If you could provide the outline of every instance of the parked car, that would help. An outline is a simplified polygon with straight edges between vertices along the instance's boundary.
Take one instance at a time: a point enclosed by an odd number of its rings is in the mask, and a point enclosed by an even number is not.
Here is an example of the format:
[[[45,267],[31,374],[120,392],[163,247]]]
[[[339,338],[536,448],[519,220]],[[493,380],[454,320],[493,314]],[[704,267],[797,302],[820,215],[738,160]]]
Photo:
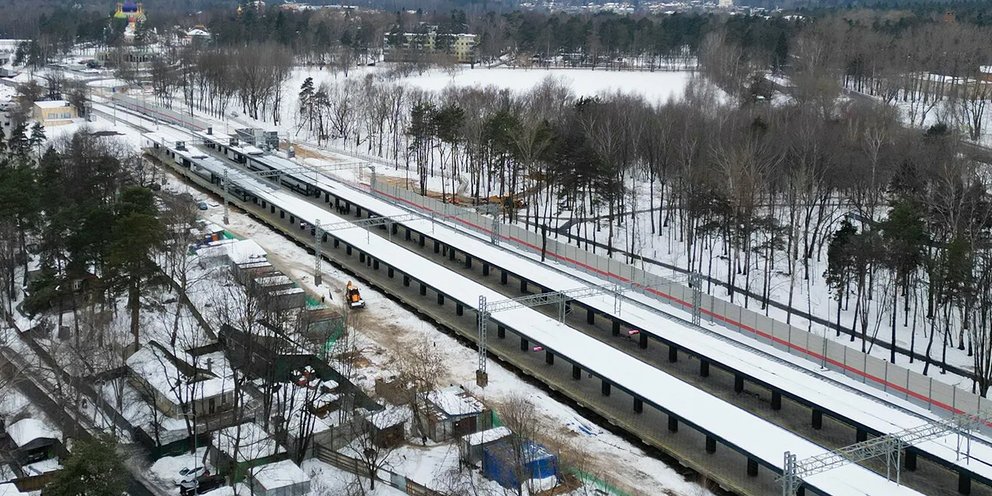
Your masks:
[[[199,494],[203,494],[218,488],[225,484],[225,480],[223,476],[217,475],[202,475],[189,481],[186,481],[180,484],[180,496],[191,496]]]
[[[206,210],[208,209],[208,205],[205,200],[203,202],[202,200],[197,203],[197,206],[199,210]]]

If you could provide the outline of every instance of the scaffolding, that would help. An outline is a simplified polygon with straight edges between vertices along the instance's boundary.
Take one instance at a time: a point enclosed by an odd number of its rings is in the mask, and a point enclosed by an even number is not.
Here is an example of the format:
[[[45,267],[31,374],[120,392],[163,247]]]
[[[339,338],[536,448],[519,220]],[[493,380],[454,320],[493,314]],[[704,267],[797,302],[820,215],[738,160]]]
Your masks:
[[[485,296],[480,295],[478,307],[478,374],[486,374],[487,358],[487,335],[488,321],[492,314],[517,308],[530,308],[548,305],[557,305],[559,322],[563,322],[569,310],[568,302],[580,298],[601,294],[612,294],[614,299],[614,313],[619,315],[624,288],[617,284],[599,286],[587,286],[573,289],[551,292],[546,292],[488,302]]]
[[[783,474],[779,479],[782,485],[782,496],[792,496],[796,494],[805,479],[850,463],[859,463],[872,459],[885,457],[886,463],[886,479],[901,484],[901,470],[903,451],[908,447],[953,434],[957,436],[956,451],[957,459],[970,458],[971,432],[977,430],[979,425],[989,420],[988,415],[957,415],[948,419],[941,419],[902,431],[870,439],[798,461],[796,455],[790,452],[784,454]]]

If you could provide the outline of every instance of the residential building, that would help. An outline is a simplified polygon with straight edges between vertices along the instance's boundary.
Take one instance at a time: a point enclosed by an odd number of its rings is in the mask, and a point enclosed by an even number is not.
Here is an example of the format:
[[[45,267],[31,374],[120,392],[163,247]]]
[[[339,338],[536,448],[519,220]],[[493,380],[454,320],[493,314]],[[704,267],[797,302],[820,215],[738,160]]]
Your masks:
[[[159,411],[172,418],[182,418],[185,411],[197,411],[197,427],[204,427],[205,423],[233,411],[234,393],[233,371],[223,353],[216,351],[198,354],[182,352],[182,357],[177,356],[155,341],[150,341],[137,350],[126,361],[132,383],[138,390],[151,398]]]
[[[420,32],[390,33],[385,38],[383,55],[386,61],[405,61],[417,56],[427,54],[436,54],[439,50],[449,55],[458,63],[473,63],[477,61],[477,35],[466,33],[439,33],[436,26],[425,26]]]
[[[33,108],[33,118],[47,128],[61,125],[69,124],[79,117],[76,108],[68,102],[64,100],[56,100],[52,101],[39,101],[34,103]]]

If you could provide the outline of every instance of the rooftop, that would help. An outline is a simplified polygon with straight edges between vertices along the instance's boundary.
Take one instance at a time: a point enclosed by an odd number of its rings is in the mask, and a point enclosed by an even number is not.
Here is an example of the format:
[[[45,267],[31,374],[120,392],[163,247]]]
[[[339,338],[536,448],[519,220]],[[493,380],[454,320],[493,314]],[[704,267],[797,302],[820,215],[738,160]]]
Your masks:
[[[61,108],[70,106],[69,102],[62,100],[52,100],[50,101],[38,101],[34,102],[34,105],[40,108],[46,109],[49,108]]]
[[[58,431],[38,419],[30,418],[25,418],[14,423],[7,427],[7,432],[15,444],[19,447],[25,446],[32,441],[43,438],[58,439],[61,437]]]
[[[196,382],[196,395],[207,398],[222,394],[234,387],[230,366],[223,354],[219,352],[195,357],[183,352],[181,357],[176,357],[154,342],[148,342],[126,360],[126,364],[134,373],[154,388],[164,397],[178,404],[178,399],[174,385],[181,376],[188,381]],[[209,358],[210,371],[206,370]],[[196,372],[191,364],[196,364]]]
[[[385,429],[405,422],[412,417],[412,410],[407,406],[395,406],[373,413],[368,416],[369,421],[378,429]]]
[[[498,427],[478,432],[461,437],[470,446],[474,446],[486,444],[503,438],[508,436],[512,433],[510,429],[504,426]]]
[[[214,445],[217,449],[238,462],[244,462],[254,460],[276,454],[285,452],[285,449],[276,442],[259,424],[251,422],[226,428],[217,432]]]
[[[479,414],[485,410],[484,405],[461,386],[454,386],[434,391],[428,394],[428,400],[434,405],[443,413],[449,416],[462,416]]]
[[[294,463],[290,459],[263,465],[251,469],[251,476],[266,492],[285,487],[309,481],[310,479],[308,475]]]

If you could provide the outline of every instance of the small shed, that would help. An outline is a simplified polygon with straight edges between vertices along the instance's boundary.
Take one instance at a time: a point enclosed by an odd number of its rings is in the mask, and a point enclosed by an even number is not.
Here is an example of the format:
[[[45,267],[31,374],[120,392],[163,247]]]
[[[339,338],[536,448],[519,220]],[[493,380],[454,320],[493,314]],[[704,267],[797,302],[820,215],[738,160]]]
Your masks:
[[[16,448],[13,452],[14,457],[19,465],[24,466],[44,460],[58,457],[63,455],[64,451],[59,440],[60,434],[40,420],[32,418],[25,418],[7,426],[7,433]]]
[[[256,496],[306,496],[310,490],[310,477],[298,466],[288,459],[276,462],[258,466],[251,469],[250,476],[251,492]]]
[[[427,396],[426,423],[429,437],[436,442],[446,441],[454,437],[458,437],[473,433],[491,427],[492,412],[460,385],[429,392]]]
[[[306,295],[304,289],[299,287],[290,287],[270,291],[264,296],[263,301],[267,309],[274,312],[303,308],[306,304]]]
[[[512,433],[509,428],[503,426],[498,427],[470,434],[462,437],[459,444],[459,451],[461,460],[470,465],[474,465],[482,460],[483,456],[483,450],[487,447],[499,442]]]
[[[404,441],[406,437],[406,427],[407,423],[412,417],[412,412],[408,406],[392,406],[380,411],[372,413],[367,417],[370,424],[370,434],[375,445],[381,448],[390,448],[400,446]]]
[[[505,488],[517,490],[526,479],[545,479],[559,475],[557,457],[542,446],[531,441],[524,441],[519,448],[519,453],[515,453],[514,445],[505,438],[502,442],[496,443],[483,449],[483,475],[487,478],[496,482]]]
[[[250,422],[218,430],[212,442],[210,452],[210,460],[212,465],[216,467],[221,474],[228,476],[231,480],[239,481],[247,475],[250,469],[275,462],[287,459],[288,455],[285,449],[280,445],[257,423]]]

